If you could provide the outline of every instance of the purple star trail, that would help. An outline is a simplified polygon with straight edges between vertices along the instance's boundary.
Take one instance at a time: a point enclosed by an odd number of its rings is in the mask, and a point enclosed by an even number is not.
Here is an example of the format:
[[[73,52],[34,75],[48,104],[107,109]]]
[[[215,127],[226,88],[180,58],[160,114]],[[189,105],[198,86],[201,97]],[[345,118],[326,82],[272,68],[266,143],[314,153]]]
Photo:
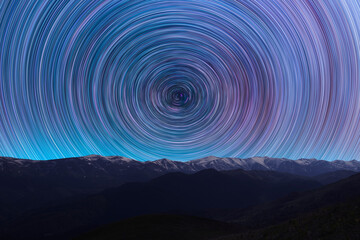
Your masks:
[[[329,160],[340,159],[348,160],[360,157],[360,38],[360,6],[358,0],[307,0],[293,1],[289,0],[219,1],[210,0],[168,1],[161,0],[103,1],[60,0],[56,1],[6,0],[0,3],[0,155],[36,159],[48,159],[93,154],[126,156],[140,160],[151,160],[165,157],[177,160],[187,160],[210,155],[240,157],[265,156],[294,158],[311,157]]]

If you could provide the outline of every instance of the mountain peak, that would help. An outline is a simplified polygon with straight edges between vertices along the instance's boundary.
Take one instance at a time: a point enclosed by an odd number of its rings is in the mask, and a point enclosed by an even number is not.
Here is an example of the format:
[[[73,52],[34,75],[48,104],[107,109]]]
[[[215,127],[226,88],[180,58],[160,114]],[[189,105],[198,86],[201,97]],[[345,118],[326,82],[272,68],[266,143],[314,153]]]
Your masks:
[[[166,158],[162,158],[162,159],[155,160],[154,162],[167,163],[174,162],[171,160]]]
[[[128,162],[135,161],[135,160],[120,156],[104,156],[92,154],[93,155],[90,155],[82,157],[80,158],[90,161],[105,160],[113,162],[120,161]]]
[[[89,155],[81,157],[81,158],[90,159],[99,158],[103,157],[100,155],[93,154]]]
[[[202,158],[189,161],[190,162],[196,162],[201,163],[202,161],[202,163],[215,161],[216,160],[221,159],[221,158],[214,156],[210,156]]]
[[[185,166],[188,164],[183,162],[173,161],[165,158],[154,161],[150,162],[151,163],[155,164],[165,169],[166,171],[171,172],[177,171],[178,172],[193,172],[193,170],[185,170],[184,167]]]
[[[309,165],[313,163],[319,161],[315,159],[308,159],[300,158],[302,159],[295,160],[295,162],[301,165]]]

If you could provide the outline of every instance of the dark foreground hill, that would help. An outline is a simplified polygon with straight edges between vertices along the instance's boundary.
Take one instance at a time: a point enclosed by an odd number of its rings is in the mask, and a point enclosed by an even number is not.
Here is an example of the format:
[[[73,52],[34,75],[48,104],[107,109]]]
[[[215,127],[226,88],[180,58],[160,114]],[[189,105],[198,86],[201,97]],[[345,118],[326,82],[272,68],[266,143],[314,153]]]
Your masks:
[[[360,239],[360,197],[347,201],[320,208],[306,213],[298,213],[297,217],[291,219],[278,224],[273,225],[263,228],[250,230],[235,234],[229,234],[220,238],[214,237],[218,240],[279,240],[283,239],[302,240],[324,239],[329,240],[345,240]],[[97,236],[101,236],[99,232]]]
[[[204,211],[218,209],[244,208],[271,201],[295,191],[303,191],[320,187],[320,183],[308,178],[282,173],[263,171],[247,171],[239,170],[220,172],[213,170],[204,170],[194,174],[172,173],[159,177],[147,182],[127,183],[117,188],[109,189],[98,194],[93,195],[64,204],[53,207],[46,207],[32,212],[15,220],[11,221],[4,225],[1,234],[9,239],[13,236],[17,239],[37,239],[50,238],[69,233],[68,236],[88,230],[100,225],[139,215],[165,213],[198,214]]]
[[[173,236],[182,236],[177,239],[203,239],[226,240],[280,240],[284,239],[301,240],[325,239],[334,240],[360,239],[360,191],[358,191],[360,184],[360,174],[359,174],[333,184],[311,191],[286,197],[268,204],[262,204],[241,212],[242,216],[233,216],[233,221],[225,225],[219,221],[217,227],[211,225],[203,219],[200,228],[195,223],[192,227],[190,218],[189,223],[184,225],[168,222],[159,224],[161,217],[148,216],[139,218],[139,220],[135,220],[114,223],[110,225],[102,227],[80,237],[77,239],[115,239],[106,237],[113,236],[129,236],[134,237],[128,239],[165,239],[169,233]],[[156,231],[164,224],[164,231]],[[134,229],[142,229],[141,233],[137,234]],[[186,230],[187,234],[183,234],[182,229]],[[206,237],[201,238],[198,234]],[[201,235],[202,230],[206,232]],[[120,237],[116,237],[117,239],[124,239]],[[264,213],[263,218],[260,213]],[[224,234],[220,238],[219,234]],[[177,229],[176,226],[182,226]]]
[[[222,219],[235,222],[252,227],[261,227],[274,224],[294,218],[300,215],[312,212],[322,207],[332,206],[331,205],[344,203],[360,197],[360,174],[357,174],[350,177],[314,190],[301,193],[297,193],[291,194],[285,198],[281,198],[275,201],[260,205],[253,208],[241,209],[237,211],[233,209],[229,215],[221,214],[219,215]]]
[[[190,239],[205,240],[222,236],[237,232],[238,230],[238,226],[232,224],[208,219],[191,216],[181,215],[148,215],[133,218],[114,223],[104,226],[75,238],[77,240],[111,240],[115,239],[122,240],[152,239],[161,240],[185,240]]]
[[[313,177],[313,179],[321,183],[326,185],[332,183],[336,182],[349,177],[356,174],[357,172],[345,170],[337,170],[339,171],[330,172],[318,175]]]
[[[304,240],[322,239],[331,240],[339,240],[360,239],[360,198],[324,207],[306,214],[302,214],[297,217],[269,227],[249,230],[240,225],[201,218],[179,215],[153,215],[143,216],[106,225],[75,238],[75,240],[95,240],[99,239],[110,240],[117,239],[122,240],[161,239],[198,240],[206,239],[219,240]]]

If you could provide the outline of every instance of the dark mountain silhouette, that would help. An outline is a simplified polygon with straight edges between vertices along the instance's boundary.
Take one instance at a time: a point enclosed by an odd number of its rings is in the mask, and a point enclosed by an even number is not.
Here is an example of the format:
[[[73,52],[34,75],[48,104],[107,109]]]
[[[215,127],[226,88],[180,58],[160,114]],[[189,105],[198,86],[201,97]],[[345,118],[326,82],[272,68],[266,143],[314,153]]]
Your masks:
[[[173,213],[194,214],[239,222],[248,226],[264,226],[281,222],[306,212],[311,212],[327,203],[335,204],[344,200],[347,195],[342,193],[347,187],[343,186],[319,202],[320,195],[310,196],[302,202],[298,202],[303,194],[299,192],[316,188],[322,185],[332,183],[349,176],[360,170],[359,161],[336,161],[330,162],[312,159],[293,160],[262,157],[256,157],[247,159],[210,157],[186,162],[180,162],[162,159],[156,161],[142,162],[121,157],[105,157],[92,155],[84,157],[42,161],[38,161],[0,157],[0,225],[1,233],[21,237],[37,239],[45,236],[52,238],[52,234],[75,234],[102,224],[144,214]],[[339,194],[345,198],[332,202],[332,194]],[[297,192],[275,203],[271,201],[285,196],[292,192]],[[350,187],[355,184],[350,182]]]
[[[345,170],[340,170],[338,171],[330,172],[318,175],[313,177],[313,179],[314,179],[321,183],[325,185],[336,182],[349,177],[353,175],[357,174],[357,172]]]
[[[304,214],[314,211],[320,208],[350,201],[360,196],[360,174],[357,174],[350,177],[314,190],[301,193],[295,193],[279,199],[275,201],[251,208],[246,209],[242,209],[238,211],[232,210],[230,214],[226,215],[225,213],[218,213],[222,220],[227,220],[239,223],[253,227],[261,227],[285,221],[298,216]]]
[[[113,238],[123,239],[118,236],[128,236],[133,239],[151,239],[165,239],[169,236],[178,236],[182,239],[246,240],[255,240],[266,239],[273,240],[290,239],[299,240],[306,239],[310,240],[315,239],[326,239],[335,240],[356,239],[360,239],[360,192],[358,191],[360,183],[360,173],[348,178],[315,190],[294,194],[270,203],[261,204],[246,210],[238,212],[234,215],[231,223],[217,222],[217,227],[212,225],[211,221],[204,219],[197,219],[192,229],[192,219],[188,218],[189,224],[176,222],[177,216],[172,216],[168,218],[157,216],[146,216],[125,221],[119,222],[104,226],[81,236],[77,239],[115,239]],[[136,229],[140,229],[142,233],[136,233]],[[160,231],[161,226],[165,227]],[[186,230],[186,235],[182,230]]]
[[[250,230],[240,225],[201,218],[179,215],[150,215],[138,217],[106,225],[75,238],[76,240],[109,239],[178,239],[190,239],[197,240],[202,239],[225,240],[280,240],[284,239],[303,240],[322,239],[337,240],[360,239],[360,197],[343,203],[338,203],[327,207],[323,207],[314,211],[300,215],[285,222],[264,228]]]
[[[295,191],[303,191],[320,187],[320,183],[308,178],[282,173],[262,171],[248,171],[238,170],[222,172],[210,169],[193,174],[175,173],[167,174],[147,182],[128,183],[116,188],[106,190],[98,194],[93,195],[62,205],[40,209],[4,225],[2,236],[14,236],[18,239],[33,237],[35,239],[41,239],[45,237],[73,232],[73,234],[104,224],[134,216],[146,214],[171,213],[193,214],[210,209],[239,208],[247,207],[270,201]]]
[[[154,164],[150,163],[151,167],[144,167],[143,163],[137,161],[119,157],[114,157],[106,158],[98,156],[87,156],[89,157],[44,161],[38,161],[4,158],[0,158],[0,222],[9,220],[14,216],[19,215],[26,211],[46,205],[51,204],[56,204],[63,201],[68,198],[96,193],[108,188],[118,186],[129,181],[144,181],[163,174],[163,169]]]
[[[297,240],[311,240],[316,239],[337,240],[360,239],[360,223],[359,219],[360,213],[360,196],[352,200],[330,205],[330,206],[320,208],[304,214],[300,214],[296,217],[278,224],[264,228],[247,231],[239,231],[242,233],[232,234],[226,234],[222,237],[214,237],[218,240],[261,240],[259,239],[276,240],[288,239]],[[97,236],[101,236],[100,231]]]
[[[326,175],[331,172],[340,170],[347,171],[360,171],[360,165],[359,161],[335,161],[331,162],[309,159],[292,160],[263,157],[256,157],[247,159],[208,157],[196,160],[185,162],[172,161],[167,159],[161,159],[156,161],[142,162],[118,156],[106,157],[95,155],[90,156],[44,161],[38,161],[19,159],[0,157],[0,208],[0,224],[22,214],[27,211],[47,205],[55,205],[74,198],[96,193],[109,188],[117,187],[127,182],[136,182],[147,181],[153,178],[172,172],[192,173],[206,169],[227,170],[241,169],[248,170],[257,170],[285,172],[297,175],[308,176],[315,176],[319,174],[326,174],[318,181],[326,183],[332,178],[331,182],[349,175],[344,172],[343,174],[337,173]]]

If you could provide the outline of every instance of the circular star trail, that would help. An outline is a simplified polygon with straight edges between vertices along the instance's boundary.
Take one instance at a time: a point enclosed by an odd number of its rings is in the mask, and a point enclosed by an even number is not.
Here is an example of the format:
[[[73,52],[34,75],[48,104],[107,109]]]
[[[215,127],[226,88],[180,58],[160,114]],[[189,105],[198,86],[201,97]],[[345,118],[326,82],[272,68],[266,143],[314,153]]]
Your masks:
[[[164,157],[180,160],[187,160],[210,155],[239,157],[266,156],[294,158],[311,157],[329,160],[360,158],[360,152],[360,38],[360,5],[356,0],[283,1],[279,0],[232,1],[196,0],[181,1],[151,0],[112,1],[68,0],[48,1],[36,0],[0,1],[0,155],[36,159],[48,159],[93,154],[126,156],[141,160],[151,160]]]

